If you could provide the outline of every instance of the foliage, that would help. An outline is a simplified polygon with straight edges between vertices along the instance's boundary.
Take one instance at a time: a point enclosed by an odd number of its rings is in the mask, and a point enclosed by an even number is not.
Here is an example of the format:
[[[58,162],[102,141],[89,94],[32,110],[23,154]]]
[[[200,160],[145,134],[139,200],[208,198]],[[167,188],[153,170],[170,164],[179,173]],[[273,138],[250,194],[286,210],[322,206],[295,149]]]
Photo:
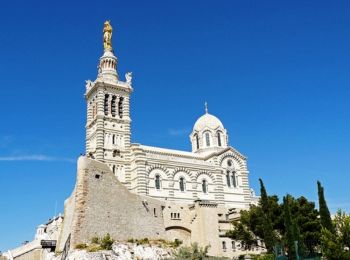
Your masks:
[[[100,241],[98,240],[100,240],[98,236],[95,236],[91,238],[91,243],[94,244],[99,244]]]
[[[319,204],[319,208],[321,223],[323,228],[327,229],[332,232],[334,232],[334,228],[332,222],[329,210],[324,196],[324,189],[319,181],[317,181],[318,192]]]
[[[272,254],[264,254],[260,255],[252,255],[252,260],[275,260],[275,256]]]
[[[180,247],[176,253],[174,254],[176,260],[184,260],[186,259],[191,260],[195,260],[208,259],[207,256],[209,246],[203,247],[205,248],[199,247],[197,243],[194,243],[190,245],[192,246],[186,247]]]
[[[343,212],[339,210],[336,215],[334,219],[334,224],[335,232],[332,232],[326,228],[322,228],[322,234],[321,238],[323,255],[329,260],[342,259],[346,260],[350,258],[349,246],[350,242],[350,215],[347,215]]]
[[[275,244],[276,240],[276,237],[274,232],[272,223],[271,218],[272,213],[270,207],[269,201],[265,187],[263,182],[262,179],[259,179],[260,185],[260,191],[261,197],[260,201],[261,207],[263,214],[263,223],[262,221],[263,228],[263,232],[262,237],[264,240],[267,251],[271,253]]]
[[[77,249],[86,249],[88,247],[87,244],[83,243],[79,244],[78,244],[74,247]]]
[[[87,248],[88,253],[89,252],[96,252],[104,249],[102,248],[101,247],[101,246],[97,244],[93,244],[91,245]]]
[[[144,239],[136,240],[135,241],[136,243],[142,245],[147,244],[151,243],[150,242],[148,238],[142,238]]]
[[[283,198],[284,213],[285,231],[285,239],[288,251],[288,259],[292,260],[296,259],[296,255],[297,253],[295,250],[295,241],[299,241],[299,233],[297,230],[296,222],[292,219],[289,203],[289,195],[287,195],[287,196]]]
[[[107,250],[112,250],[112,246],[115,241],[111,238],[109,233],[107,233],[101,240],[101,241],[100,245],[102,249]]]
[[[266,221],[266,215],[269,216],[272,227],[272,234],[274,237],[274,243],[287,244],[287,233],[293,234],[291,239],[296,239],[299,243],[299,251],[305,255],[313,255],[318,251],[320,246],[321,228],[320,219],[318,218],[319,214],[315,207],[315,203],[309,201],[304,197],[294,198],[288,194],[288,204],[290,215],[290,220],[285,223],[285,203],[279,203],[279,198],[275,195],[271,196],[267,196],[266,190],[261,180],[262,195],[258,206],[251,206],[250,211],[241,211],[239,220],[233,221],[233,229],[227,233],[227,236],[235,240],[240,240],[245,250],[257,244],[257,239],[262,239],[266,245],[266,233],[265,226],[269,225]]]

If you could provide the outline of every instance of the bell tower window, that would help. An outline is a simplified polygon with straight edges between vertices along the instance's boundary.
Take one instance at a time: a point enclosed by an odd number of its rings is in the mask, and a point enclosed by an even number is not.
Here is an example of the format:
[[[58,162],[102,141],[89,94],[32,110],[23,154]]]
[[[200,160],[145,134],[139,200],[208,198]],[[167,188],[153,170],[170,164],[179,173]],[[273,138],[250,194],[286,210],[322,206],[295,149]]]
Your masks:
[[[116,114],[116,96],[112,96],[111,105],[111,113],[114,118]]]
[[[123,104],[124,98],[122,97],[120,97],[118,104],[118,114],[121,119],[123,116]]]
[[[110,95],[106,94],[104,100],[104,113],[107,117],[108,113],[108,100],[109,96]]]

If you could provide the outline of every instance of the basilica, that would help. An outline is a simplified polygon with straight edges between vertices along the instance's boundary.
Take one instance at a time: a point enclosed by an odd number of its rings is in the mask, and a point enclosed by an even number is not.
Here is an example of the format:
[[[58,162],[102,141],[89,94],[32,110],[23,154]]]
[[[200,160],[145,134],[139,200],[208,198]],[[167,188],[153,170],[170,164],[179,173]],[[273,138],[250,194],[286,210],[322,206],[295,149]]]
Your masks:
[[[86,155],[90,158],[106,163],[121,183],[133,193],[163,200],[185,203],[192,203],[195,199],[208,200],[224,205],[228,208],[247,209],[252,202],[251,190],[249,185],[247,163],[246,157],[229,145],[228,132],[220,120],[208,112],[207,106],[204,114],[194,124],[190,139],[192,148],[191,152],[166,149],[139,144],[131,143],[131,127],[130,100],[133,89],[131,72],[125,75],[126,80],[122,81],[117,72],[118,60],[113,51],[110,40],[112,33],[110,24],[106,24],[104,31],[104,53],[99,62],[97,80],[87,82],[85,97],[87,102]]]
[[[36,250],[41,250],[39,241],[43,239],[54,238],[56,252],[67,252],[84,243],[89,243],[94,236],[101,237],[108,233],[116,241],[124,241],[147,238],[153,240],[181,241],[185,246],[195,242],[202,247],[209,246],[209,255],[234,258],[242,254],[240,241],[235,241],[226,236],[226,232],[232,229],[232,220],[237,219],[241,210],[249,210],[250,205],[256,204],[258,200],[249,184],[247,158],[229,144],[229,135],[222,122],[208,111],[207,105],[203,115],[194,124],[192,132],[189,137],[192,151],[182,151],[149,146],[131,142],[131,127],[130,100],[133,91],[132,72],[126,73],[124,81],[118,73],[118,61],[112,46],[112,25],[106,20],[103,30],[103,54],[99,60],[97,78],[86,82],[85,97],[87,104],[86,137],[86,153],[78,159],[76,183],[71,195],[65,202],[63,215],[39,228],[32,248],[28,247],[12,251],[12,255],[28,256]],[[260,253],[263,247],[255,247],[249,253]]]

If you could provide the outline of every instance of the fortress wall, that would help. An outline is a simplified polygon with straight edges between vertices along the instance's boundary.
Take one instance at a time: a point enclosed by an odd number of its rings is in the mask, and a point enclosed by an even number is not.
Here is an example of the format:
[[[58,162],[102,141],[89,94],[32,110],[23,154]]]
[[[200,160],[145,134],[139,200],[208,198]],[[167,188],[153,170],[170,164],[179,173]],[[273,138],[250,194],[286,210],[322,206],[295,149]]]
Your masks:
[[[65,210],[65,216],[59,246],[61,251],[70,232],[71,235],[71,248],[80,243],[88,243],[92,237],[97,236],[101,237],[109,233],[111,237],[117,240],[126,240],[130,238],[135,238],[139,239],[147,237],[150,239],[166,238],[162,210],[163,202],[147,197],[143,197],[129,192],[117,179],[110,170],[108,166],[100,162],[84,157],[80,157],[78,161],[77,180],[75,189],[71,197],[66,201]]]

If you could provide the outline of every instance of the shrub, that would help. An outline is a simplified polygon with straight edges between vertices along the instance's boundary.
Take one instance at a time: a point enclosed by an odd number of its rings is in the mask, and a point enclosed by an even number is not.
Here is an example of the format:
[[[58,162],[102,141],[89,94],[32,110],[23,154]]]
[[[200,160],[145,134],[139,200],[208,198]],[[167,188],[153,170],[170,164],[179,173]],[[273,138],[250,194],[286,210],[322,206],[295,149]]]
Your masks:
[[[100,240],[98,236],[95,236],[91,238],[91,243],[95,244],[99,244]]]
[[[90,246],[87,248],[88,253],[89,252],[96,252],[104,249],[99,245],[95,244]]]
[[[141,245],[145,244],[149,244],[149,239],[148,238],[144,238],[140,240],[136,240],[137,243]]]
[[[100,244],[102,249],[107,250],[112,250],[112,246],[115,240],[114,240],[111,238],[109,233],[108,233],[101,239],[101,243]]]
[[[82,244],[78,244],[74,247],[77,249],[86,249],[87,248],[87,244],[83,243]]]
[[[128,239],[127,242],[130,243],[134,243],[136,241],[132,238],[130,239]]]

